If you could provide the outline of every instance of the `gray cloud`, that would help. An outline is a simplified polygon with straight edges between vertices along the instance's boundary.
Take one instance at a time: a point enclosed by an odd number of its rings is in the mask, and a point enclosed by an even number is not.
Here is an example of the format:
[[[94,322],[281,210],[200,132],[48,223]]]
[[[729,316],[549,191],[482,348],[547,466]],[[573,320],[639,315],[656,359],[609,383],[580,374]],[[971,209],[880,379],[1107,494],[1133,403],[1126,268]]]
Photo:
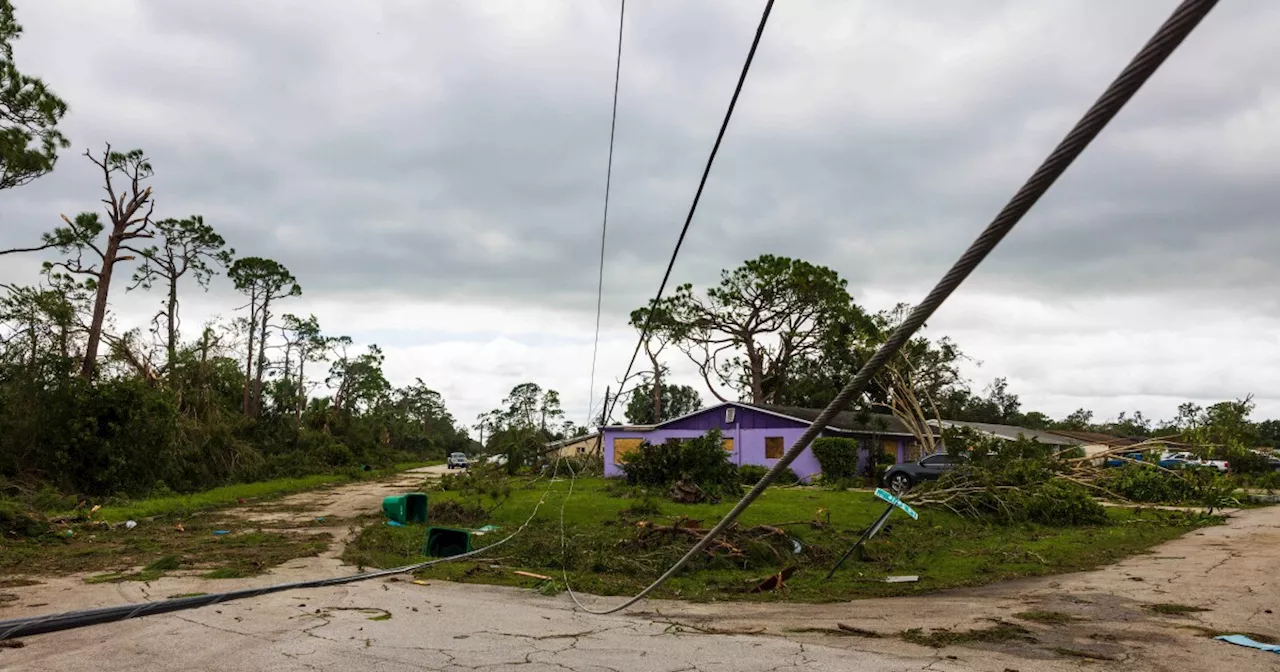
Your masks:
[[[75,144],[52,176],[0,196],[0,246],[28,243],[56,223],[57,213],[95,208],[99,184],[79,152],[109,142],[148,149],[158,169],[155,184],[164,215],[204,214],[241,253],[277,258],[295,272],[309,297],[399,296],[412,300],[592,310],[617,18],[615,3],[224,2],[214,6],[151,0],[133,5],[44,0],[18,3],[27,32],[18,46],[19,63],[45,78],[72,105],[66,128]],[[674,279],[713,282],[720,269],[765,252],[803,257],[838,269],[856,289],[912,300],[948,266],[1171,10],[1172,2],[781,3],[773,16]],[[1049,301],[1128,295],[1273,309],[1280,237],[1270,222],[1280,204],[1274,184],[1280,175],[1280,97],[1270,85],[1280,73],[1270,47],[1280,5],[1244,0],[1221,5],[972,280],[982,291]],[[759,2],[632,3],[627,20],[608,248],[606,322],[616,324],[653,292],[674,242],[758,18]]]

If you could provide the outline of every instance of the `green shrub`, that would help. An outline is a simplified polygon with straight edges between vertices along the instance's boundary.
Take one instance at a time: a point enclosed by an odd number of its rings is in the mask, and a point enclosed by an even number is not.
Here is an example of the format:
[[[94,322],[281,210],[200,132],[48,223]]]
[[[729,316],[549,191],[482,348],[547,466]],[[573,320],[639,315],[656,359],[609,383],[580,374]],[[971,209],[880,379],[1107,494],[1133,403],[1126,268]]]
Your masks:
[[[850,482],[858,477],[858,457],[859,445],[857,440],[845,438],[823,437],[815,440],[812,446],[812,450],[822,470],[824,483]]]
[[[721,432],[713,430],[704,436],[691,440],[667,443],[660,445],[642,443],[638,449],[624,456],[621,466],[629,481],[636,485],[654,487],[667,487],[679,481],[698,486],[706,495],[714,498],[729,493],[740,492],[740,479],[737,468],[729,459],[729,455],[721,446]]]
[[[760,465],[743,465],[738,468],[740,479],[743,484],[749,486],[754,485],[762,479],[768,471],[768,468]]]
[[[1121,467],[1109,470],[1099,481],[1099,485],[1114,493],[1131,501],[1146,503],[1179,503],[1194,498],[1194,488],[1190,477],[1195,470],[1188,470],[1183,474],[1173,474],[1145,465],[1127,464]]]
[[[1033,488],[1024,505],[1025,517],[1028,521],[1050,526],[1101,525],[1107,523],[1107,517],[1104,507],[1094,500],[1087,489],[1077,484],[1059,479],[1053,479],[1040,486]]]
[[[37,537],[49,531],[49,524],[36,512],[16,502],[9,500],[0,500],[0,537]]]
[[[770,468],[760,465],[743,465],[738,468],[739,475],[743,485],[751,486],[756,484],[766,475]],[[777,485],[793,485],[799,482],[799,478],[792,469],[786,467],[773,482]]]

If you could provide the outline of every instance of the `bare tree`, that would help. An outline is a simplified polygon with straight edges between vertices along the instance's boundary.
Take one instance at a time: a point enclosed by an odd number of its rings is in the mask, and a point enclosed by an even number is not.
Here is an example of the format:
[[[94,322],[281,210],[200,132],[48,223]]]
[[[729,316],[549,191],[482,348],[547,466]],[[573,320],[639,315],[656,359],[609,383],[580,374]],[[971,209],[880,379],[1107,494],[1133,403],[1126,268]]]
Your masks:
[[[105,204],[108,222],[105,226],[96,213],[80,213],[74,220],[62,215],[65,225],[44,236],[44,242],[58,248],[64,254],[75,255],[63,261],[45,263],[46,271],[60,267],[72,275],[87,276],[84,286],[96,292],[81,373],[86,378],[92,377],[95,371],[113,274],[117,263],[144,256],[143,252],[131,246],[131,240],[154,238],[151,216],[154,208],[151,188],[143,183],[153,175],[152,167],[140,148],[123,153],[112,151],[109,144],[100,156],[84,153],[102,172],[107,197],[101,200]],[[99,247],[98,238],[105,229],[108,233],[105,245]]]

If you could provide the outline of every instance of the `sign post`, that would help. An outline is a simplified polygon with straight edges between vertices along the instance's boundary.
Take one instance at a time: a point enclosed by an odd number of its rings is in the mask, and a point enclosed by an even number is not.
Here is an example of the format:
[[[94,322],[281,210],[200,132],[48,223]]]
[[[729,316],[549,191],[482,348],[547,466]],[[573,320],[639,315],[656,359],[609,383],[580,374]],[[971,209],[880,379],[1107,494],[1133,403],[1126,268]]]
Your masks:
[[[914,520],[918,520],[919,516],[910,506],[903,502],[899,498],[885,490],[877,488],[874,493],[876,497],[890,504],[884,512],[862,535],[857,541],[838,561],[823,580],[824,582],[830,580],[834,574],[850,555],[862,546],[882,528],[895,508],[902,510]]]

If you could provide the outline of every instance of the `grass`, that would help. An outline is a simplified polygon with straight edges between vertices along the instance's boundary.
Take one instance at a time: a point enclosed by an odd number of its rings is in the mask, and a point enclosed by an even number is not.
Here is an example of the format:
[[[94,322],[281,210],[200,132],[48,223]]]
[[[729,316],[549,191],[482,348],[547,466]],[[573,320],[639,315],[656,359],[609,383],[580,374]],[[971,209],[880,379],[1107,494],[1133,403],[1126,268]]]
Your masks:
[[[1118,660],[1111,656],[1098,653],[1063,647],[1054,647],[1048,650],[1062,656],[1076,658],[1087,660],[1113,661]]]
[[[224,486],[197,493],[144,499],[113,506],[105,506],[96,514],[99,519],[111,522],[143,519],[160,516],[186,516],[198,512],[228,507],[238,504],[240,500],[264,500],[352,481],[383,477],[417,467],[436,463],[421,462],[398,464],[383,470],[314,475]]]
[[[1158,603],[1144,606],[1145,608],[1155,613],[1167,615],[1184,615],[1194,613],[1209,611],[1209,609],[1201,607],[1171,603]]]
[[[658,590],[657,597],[697,600],[728,599],[827,602],[862,597],[920,594],[954,587],[979,585],[1008,579],[1084,570],[1110,563],[1220,519],[1174,512],[1109,507],[1109,526],[1056,528],[1028,524],[1005,526],[988,525],[936,510],[921,511],[917,522],[895,513],[881,533],[867,544],[865,558],[851,558],[829,583],[821,581],[829,569],[886,507],[869,493],[790,488],[768,490],[742,515],[740,529],[728,538],[738,552],[700,558]],[[600,595],[628,595],[648,584],[688,549],[696,537],[680,533],[646,539],[638,521],[667,525],[686,518],[708,528],[734,503],[684,505],[661,500],[655,509],[643,494],[620,496],[604,478],[580,478],[564,510],[569,552],[561,553],[560,510],[569,482],[555,482],[545,504],[527,529],[502,547],[473,561],[446,562],[423,570],[419,577],[538,588],[537,580],[512,574],[517,569],[558,576],[564,559],[573,589]],[[392,567],[419,561],[424,527],[369,526],[345,551],[344,559],[362,567]],[[526,520],[547,485],[546,479],[530,486],[515,480],[509,496],[498,500],[451,491],[430,493],[432,507],[450,501],[482,505],[492,511],[488,522],[503,528],[498,534],[475,538],[476,547],[499,540]],[[781,590],[755,593],[750,589],[787,565],[797,569]],[[759,525],[783,525],[789,536],[751,540],[740,531]],[[920,582],[887,584],[883,578],[901,574],[920,574]],[[793,552],[793,539],[803,545],[800,553]]]
[[[989,643],[1016,641],[1031,643],[1037,642],[1031,631],[1019,625],[997,620],[991,627],[960,631],[948,629],[936,629],[926,633],[920,628],[904,631],[901,636],[905,641],[919,645],[935,648],[943,648],[948,646],[980,642]]]
[[[259,531],[238,520],[208,515],[201,515],[183,521],[184,531],[180,532],[168,522],[143,522],[132,530],[91,523],[71,527],[76,533],[70,537],[50,535],[34,538],[0,540],[0,575],[61,575],[80,572],[98,572],[87,580],[93,583],[131,580],[151,581],[176,570],[220,572],[228,578],[254,575],[292,559],[317,555],[328,548],[332,536],[326,533],[298,533],[286,534]],[[228,535],[213,535],[215,529],[230,530]]]
[[[1077,617],[1062,612],[1033,610],[1016,614],[1015,617],[1022,620],[1031,621],[1047,625],[1064,625],[1073,621],[1082,620]]]

